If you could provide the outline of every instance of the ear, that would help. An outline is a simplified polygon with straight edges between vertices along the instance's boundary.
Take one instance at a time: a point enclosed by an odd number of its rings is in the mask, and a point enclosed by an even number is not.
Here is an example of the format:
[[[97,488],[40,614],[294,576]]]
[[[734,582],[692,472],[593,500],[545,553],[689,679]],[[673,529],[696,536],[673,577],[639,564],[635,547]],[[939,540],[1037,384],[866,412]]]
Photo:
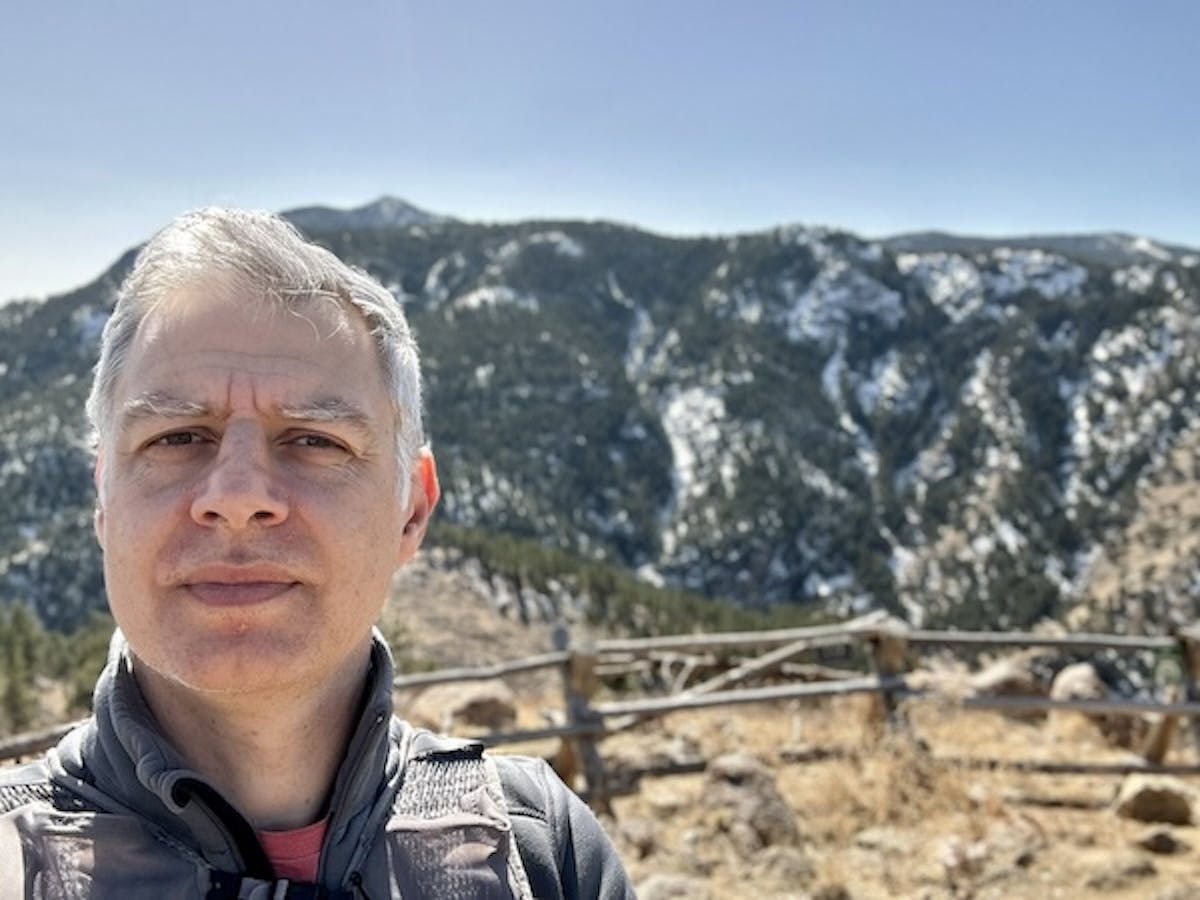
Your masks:
[[[440,487],[438,482],[435,461],[431,451],[424,447],[419,453],[412,468],[410,490],[410,498],[398,553],[398,565],[403,565],[413,557],[424,538],[431,515],[440,497]]]
[[[104,537],[105,524],[103,500],[103,455],[98,450],[93,472],[93,480],[96,493],[96,503],[93,522],[94,530],[98,542],[103,552],[105,542]]]

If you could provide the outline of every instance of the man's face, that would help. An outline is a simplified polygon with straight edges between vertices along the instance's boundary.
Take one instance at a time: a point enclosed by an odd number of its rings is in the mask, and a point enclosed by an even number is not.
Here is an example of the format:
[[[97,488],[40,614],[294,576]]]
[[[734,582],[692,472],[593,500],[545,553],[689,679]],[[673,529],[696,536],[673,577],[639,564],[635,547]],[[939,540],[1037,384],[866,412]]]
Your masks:
[[[431,458],[424,456],[414,464],[408,503],[402,506],[395,452],[395,418],[371,339],[357,316],[326,303],[311,302],[297,312],[278,309],[256,297],[240,298],[218,286],[179,293],[151,312],[139,329],[116,389],[110,426],[102,441],[97,473],[100,503],[96,522],[111,609],[142,667],[174,684],[209,693],[310,687],[366,664],[370,627],[379,614],[395,569],[415,553],[438,493]]]

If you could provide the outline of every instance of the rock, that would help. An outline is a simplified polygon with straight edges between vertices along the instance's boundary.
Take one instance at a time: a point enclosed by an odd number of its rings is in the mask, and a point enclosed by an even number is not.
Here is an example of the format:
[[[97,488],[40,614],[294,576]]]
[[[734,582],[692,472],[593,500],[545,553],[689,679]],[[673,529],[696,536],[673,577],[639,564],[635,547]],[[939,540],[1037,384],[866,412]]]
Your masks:
[[[653,853],[657,847],[657,833],[660,826],[646,818],[630,818],[622,821],[618,831],[618,837],[624,844],[630,848],[634,857],[640,859],[644,859]]]
[[[807,854],[797,847],[781,846],[773,846],[765,849],[755,859],[756,868],[766,873],[794,890],[812,881],[816,874],[814,866]]]
[[[406,717],[413,722],[438,731],[449,732],[463,726],[498,730],[512,727],[517,717],[515,697],[511,689],[500,680],[489,680],[432,686],[424,691],[405,710]]]
[[[812,894],[813,900],[852,900],[852,896],[845,886],[840,884],[833,883],[821,885]]]
[[[1060,709],[1051,714],[1051,723],[1056,732],[1067,733],[1068,728],[1075,722],[1087,722],[1096,727],[1110,744],[1126,748],[1134,746],[1146,731],[1146,724],[1140,717],[1125,715],[1091,714]],[[1100,700],[1110,696],[1110,690],[1100,677],[1093,664],[1083,662],[1065,666],[1055,676],[1051,686],[1050,698],[1054,700]]]
[[[681,836],[680,845],[681,865],[675,869],[680,873],[702,878],[707,878],[722,865],[722,856],[710,830],[699,828],[689,828]]]
[[[655,815],[661,819],[669,818],[677,814],[688,805],[686,798],[674,793],[655,793],[646,796],[646,802]]]
[[[1153,853],[1161,855],[1172,855],[1186,852],[1191,849],[1189,844],[1181,840],[1168,828],[1161,828],[1157,827],[1148,830],[1140,835],[1134,842],[1138,846]]]
[[[706,770],[705,785],[701,794],[701,805],[716,817],[718,828],[728,833],[738,851],[744,856],[749,856],[763,848],[779,844],[795,845],[800,837],[795,813],[781,794],[771,773],[759,760],[746,753],[735,753],[712,759]]]
[[[682,771],[701,771],[705,766],[697,742],[688,736],[676,734],[669,736],[654,733],[642,735],[629,735],[621,745],[606,755],[605,760],[610,789],[617,793],[635,791],[644,774],[667,773]]]
[[[1108,690],[1091,663],[1081,662],[1064,667],[1055,675],[1050,691],[1050,698],[1054,700],[1087,700],[1102,699],[1108,696]]]
[[[671,874],[654,874],[637,886],[636,892],[640,900],[711,900],[711,894],[703,881],[688,876]]]
[[[1033,671],[1033,657],[1028,654],[1016,654],[996,660],[969,678],[966,692],[968,696],[992,697],[1023,697],[1042,696],[1045,692]],[[1014,718],[1025,719],[1040,718],[1037,712],[1011,711],[1006,713]]]
[[[1157,869],[1150,860],[1133,857],[1119,857],[1103,870],[1095,873],[1086,880],[1085,887],[1091,890],[1106,891],[1124,890],[1141,880],[1157,875]]]
[[[1194,792],[1182,781],[1168,776],[1134,774],[1126,777],[1114,802],[1116,813],[1122,817],[1147,822],[1160,822],[1179,825],[1187,825],[1193,821]]]
[[[911,834],[895,828],[886,826],[878,826],[864,829],[858,832],[854,837],[854,844],[864,849],[887,856],[904,857],[914,852],[914,839]]]
[[[964,839],[957,836],[951,836],[944,841],[938,852],[937,857],[943,868],[948,879],[953,884],[964,878],[972,878],[980,874],[989,860],[990,848],[985,841]]]

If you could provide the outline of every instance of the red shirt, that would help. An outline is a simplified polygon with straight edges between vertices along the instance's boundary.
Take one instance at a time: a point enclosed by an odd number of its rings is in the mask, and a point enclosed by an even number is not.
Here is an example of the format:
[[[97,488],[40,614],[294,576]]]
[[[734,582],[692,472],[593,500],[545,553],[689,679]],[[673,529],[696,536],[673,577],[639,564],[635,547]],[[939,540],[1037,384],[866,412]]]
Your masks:
[[[328,822],[325,818],[313,824],[294,830],[276,832],[270,831],[259,832],[258,837],[277,877],[302,882],[316,882],[318,864]]]

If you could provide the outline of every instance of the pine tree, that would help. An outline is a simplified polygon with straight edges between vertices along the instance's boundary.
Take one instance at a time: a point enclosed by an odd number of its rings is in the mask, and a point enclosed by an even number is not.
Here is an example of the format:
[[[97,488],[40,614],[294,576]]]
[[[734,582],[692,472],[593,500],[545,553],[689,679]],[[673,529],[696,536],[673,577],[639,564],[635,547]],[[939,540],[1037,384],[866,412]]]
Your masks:
[[[3,630],[2,661],[4,668],[4,687],[0,697],[0,708],[9,727],[14,732],[27,728],[37,720],[38,706],[33,680],[40,652],[41,627],[28,608],[20,604],[16,604],[11,607],[0,626]]]

